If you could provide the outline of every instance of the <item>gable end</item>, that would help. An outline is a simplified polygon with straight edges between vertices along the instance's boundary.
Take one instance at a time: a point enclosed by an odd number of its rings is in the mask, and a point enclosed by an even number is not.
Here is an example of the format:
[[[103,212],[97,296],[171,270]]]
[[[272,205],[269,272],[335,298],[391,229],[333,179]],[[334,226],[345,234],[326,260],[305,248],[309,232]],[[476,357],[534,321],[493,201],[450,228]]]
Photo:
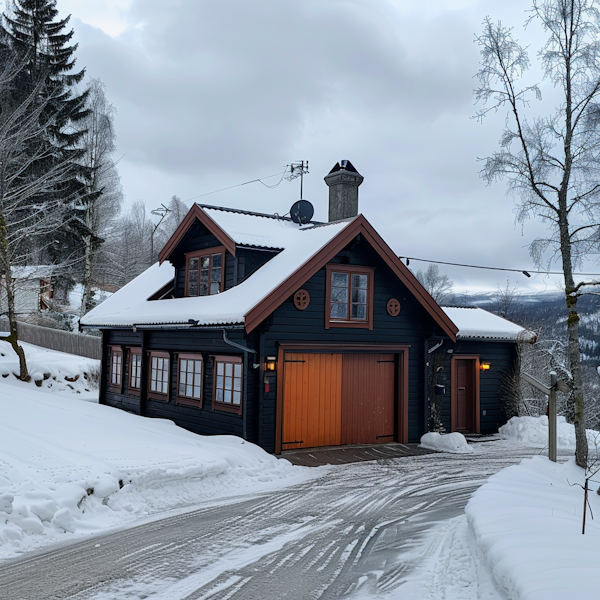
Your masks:
[[[198,205],[194,204],[167,243],[158,255],[160,265],[166,260],[169,260],[171,255],[177,247],[195,221],[199,221],[225,248],[228,252],[234,256],[236,255],[236,245],[232,238]]]
[[[455,342],[458,329],[450,319],[373,228],[363,215],[359,215],[343,230],[310,259],[276,288],[244,316],[246,330],[249,334],[254,329],[277,308],[296,290],[342,250],[358,235],[362,234],[367,241],[431,316],[451,339]]]

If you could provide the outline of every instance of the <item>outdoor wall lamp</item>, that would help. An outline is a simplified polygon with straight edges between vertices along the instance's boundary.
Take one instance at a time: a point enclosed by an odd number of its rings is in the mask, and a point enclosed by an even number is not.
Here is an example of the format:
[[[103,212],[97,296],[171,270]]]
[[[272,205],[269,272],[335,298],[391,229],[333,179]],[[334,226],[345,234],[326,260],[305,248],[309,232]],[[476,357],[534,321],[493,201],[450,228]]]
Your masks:
[[[267,356],[266,359],[265,366],[265,370],[268,371],[275,371],[276,367],[276,362],[277,360],[275,356]]]
[[[480,367],[479,367],[481,371],[486,371],[490,370],[490,363],[485,362],[481,362],[483,363],[480,363]]]

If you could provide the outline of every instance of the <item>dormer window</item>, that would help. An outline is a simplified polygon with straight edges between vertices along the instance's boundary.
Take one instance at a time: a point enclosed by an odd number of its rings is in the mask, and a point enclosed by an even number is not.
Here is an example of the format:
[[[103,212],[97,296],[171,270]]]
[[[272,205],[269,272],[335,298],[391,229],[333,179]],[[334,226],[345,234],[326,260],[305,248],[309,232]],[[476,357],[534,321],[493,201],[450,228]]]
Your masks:
[[[190,253],[186,254],[186,296],[192,297],[199,296],[205,296],[217,294],[223,291],[224,247],[218,247]]]
[[[330,264],[326,266],[327,280],[325,328],[336,327],[373,328],[373,279],[374,269],[368,267]]]

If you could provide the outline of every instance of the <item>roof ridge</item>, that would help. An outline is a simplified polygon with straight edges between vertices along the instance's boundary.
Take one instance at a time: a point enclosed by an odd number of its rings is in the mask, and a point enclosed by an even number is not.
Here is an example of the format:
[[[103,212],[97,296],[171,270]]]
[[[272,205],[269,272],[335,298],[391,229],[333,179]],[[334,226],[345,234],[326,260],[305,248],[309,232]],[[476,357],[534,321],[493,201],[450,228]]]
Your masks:
[[[306,230],[311,229],[328,226],[346,222],[350,222],[357,218],[358,214],[357,216],[345,218],[346,219],[340,219],[335,221],[323,222],[316,222],[312,221],[305,224],[306,226],[310,225],[312,227],[306,227],[300,230]]]
[[[480,308],[482,307],[476,306],[454,305],[449,305],[445,304],[441,307],[443,308],[447,308],[466,309],[475,309]],[[481,310],[485,310],[487,309],[483,309]],[[485,312],[489,312],[491,311],[487,311]]]
[[[203,209],[219,210],[225,212],[229,212],[246,215],[272,219],[277,220],[283,220],[289,222],[295,222],[288,216],[280,215],[277,213],[272,214],[264,213],[243,209],[218,206],[196,203],[196,204]],[[310,222],[315,224],[322,225],[328,223],[314,222]]]

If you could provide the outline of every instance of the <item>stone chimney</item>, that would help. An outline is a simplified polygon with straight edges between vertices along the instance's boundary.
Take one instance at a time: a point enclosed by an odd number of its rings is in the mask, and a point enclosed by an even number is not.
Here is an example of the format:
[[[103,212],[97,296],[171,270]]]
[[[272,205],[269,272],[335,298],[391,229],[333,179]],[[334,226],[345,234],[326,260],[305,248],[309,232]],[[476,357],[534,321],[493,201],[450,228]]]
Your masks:
[[[329,189],[329,222],[357,216],[358,214],[358,188],[362,183],[364,179],[357,171],[350,161],[346,160],[342,160],[333,167],[329,173],[324,179]]]

